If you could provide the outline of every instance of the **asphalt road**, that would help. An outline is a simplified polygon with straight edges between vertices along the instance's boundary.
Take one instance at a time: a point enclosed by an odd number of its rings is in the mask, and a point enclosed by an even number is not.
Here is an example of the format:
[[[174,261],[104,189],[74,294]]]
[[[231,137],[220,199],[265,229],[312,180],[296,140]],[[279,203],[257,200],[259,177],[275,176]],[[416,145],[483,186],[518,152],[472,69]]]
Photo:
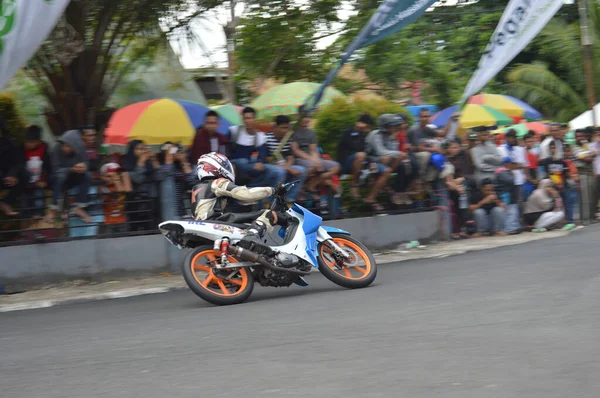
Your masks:
[[[311,275],[309,288],[257,289],[250,301],[243,305],[219,308],[204,303],[189,291],[29,311],[0,314],[0,396],[4,398],[186,397],[475,397],[479,398],[536,397],[599,397],[600,391],[600,264],[598,257],[599,228],[589,228],[559,240],[549,240],[435,260],[423,260],[382,267],[374,287],[353,291],[337,288],[319,275]]]

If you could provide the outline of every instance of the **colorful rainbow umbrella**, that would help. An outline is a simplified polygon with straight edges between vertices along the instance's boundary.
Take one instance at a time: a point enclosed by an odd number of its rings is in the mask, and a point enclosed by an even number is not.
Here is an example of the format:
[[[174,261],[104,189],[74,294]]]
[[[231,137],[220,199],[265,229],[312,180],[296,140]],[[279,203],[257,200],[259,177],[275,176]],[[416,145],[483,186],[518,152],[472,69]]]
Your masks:
[[[491,126],[495,125],[502,126],[506,126],[514,124],[514,120],[507,115],[491,107],[480,105],[467,104],[463,109],[459,121],[460,129],[466,129],[479,126]],[[453,106],[443,110],[432,116],[430,123],[435,125],[439,128],[446,126],[452,115],[457,112],[458,106]]]
[[[497,94],[487,94],[483,94],[475,95],[469,99],[468,104],[472,104],[489,106],[502,112],[511,117],[521,117],[530,121],[535,120],[540,120],[542,117],[541,113],[526,103],[516,98],[510,96]]]
[[[105,144],[112,145],[125,145],[133,139],[143,140],[147,145],[159,145],[167,141],[175,142],[184,145],[191,145],[197,127],[203,124],[205,116],[210,109],[201,104],[188,101],[168,99],[159,99],[140,102],[125,107],[115,112],[110,119],[105,134]],[[231,123],[220,117],[218,132],[227,134]]]
[[[211,109],[215,111],[223,118],[232,124],[238,126],[242,125],[243,120],[242,119],[241,111],[243,108],[229,104],[225,104],[227,105],[223,105],[211,107]]]
[[[295,82],[274,87],[268,90],[253,101],[250,106],[256,109],[260,120],[272,122],[274,117],[278,115],[296,115],[300,106],[304,104],[308,98],[316,92],[319,88],[321,84],[306,82]],[[325,106],[337,97],[345,97],[342,93],[336,89],[330,87],[325,90],[323,98],[319,103],[319,107]]]
[[[517,138],[521,138],[527,134],[530,130],[535,132],[538,136],[539,135],[543,134],[549,131],[549,126],[545,124],[538,122],[532,122],[526,123],[516,124],[506,128],[498,131],[498,133],[506,133],[510,129],[514,129],[517,133]]]

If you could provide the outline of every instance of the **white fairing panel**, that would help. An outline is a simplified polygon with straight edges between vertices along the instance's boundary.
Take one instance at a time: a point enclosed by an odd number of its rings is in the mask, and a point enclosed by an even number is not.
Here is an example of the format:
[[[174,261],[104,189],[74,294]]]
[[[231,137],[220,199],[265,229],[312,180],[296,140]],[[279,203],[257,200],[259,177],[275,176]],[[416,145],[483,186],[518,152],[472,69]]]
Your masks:
[[[246,232],[240,228],[215,222],[197,221],[167,221],[160,224],[159,228],[164,225],[169,224],[174,224],[182,226],[184,229],[184,235],[192,235],[204,238],[213,241],[226,237],[227,237],[233,242],[239,241],[245,236]]]

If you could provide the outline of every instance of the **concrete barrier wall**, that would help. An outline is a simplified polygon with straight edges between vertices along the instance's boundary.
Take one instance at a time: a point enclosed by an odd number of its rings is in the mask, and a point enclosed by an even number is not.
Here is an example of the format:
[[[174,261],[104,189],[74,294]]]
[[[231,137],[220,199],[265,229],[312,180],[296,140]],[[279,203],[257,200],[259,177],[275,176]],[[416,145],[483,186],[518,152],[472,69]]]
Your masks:
[[[77,278],[102,279],[106,277],[127,274],[141,275],[162,272],[178,272],[187,250],[179,250],[171,245],[160,235],[150,235],[118,238],[78,240],[67,242],[27,245],[0,248],[0,281],[6,283],[33,284],[54,282]],[[400,243],[413,240],[428,240],[437,238],[440,224],[439,214],[435,212],[420,213],[340,220],[327,222],[330,226],[346,230],[370,248],[375,249],[394,246]]]

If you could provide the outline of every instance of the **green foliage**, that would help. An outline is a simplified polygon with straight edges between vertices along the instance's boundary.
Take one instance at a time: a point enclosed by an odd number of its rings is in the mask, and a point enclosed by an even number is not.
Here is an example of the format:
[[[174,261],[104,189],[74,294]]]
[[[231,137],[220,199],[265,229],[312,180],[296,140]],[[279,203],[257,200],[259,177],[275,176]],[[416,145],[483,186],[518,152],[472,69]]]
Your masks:
[[[309,2],[288,0],[265,1],[250,2],[249,9],[236,34],[236,60],[239,64],[241,72],[249,78],[266,78],[274,76],[286,82],[301,80],[315,81],[325,74],[322,64],[322,51],[317,50],[316,43],[321,35],[320,28],[330,29],[332,23],[337,21],[337,10],[342,2],[338,0],[321,0]]]
[[[47,109],[48,104],[45,98],[42,94],[38,85],[33,80],[28,78],[21,70],[8,84],[5,88],[5,91],[13,95],[17,106],[28,125],[34,124],[42,126],[44,125],[44,119],[43,112]]]
[[[99,110],[105,107],[117,89],[126,82],[126,77],[144,64],[151,64],[156,54],[164,48],[167,35],[176,33],[204,11],[223,2],[214,0],[80,0],[70,2],[65,11],[64,16],[27,66],[26,72],[36,83],[49,104],[48,123],[55,134],[90,123],[95,123]],[[124,91],[135,91],[135,84]]]
[[[20,143],[23,141],[24,134],[26,125],[25,126],[25,121],[18,108],[14,97],[10,94],[0,94],[0,113],[6,122],[6,128],[9,137],[11,137],[15,142]]]
[[[351,128],[360,115],[366,113],[370,114],[375,120],[381,115],[387,113],[402,113],[408,116],[412,124],[412,115],[406,109],[399,105],[384,99],[369,97],[355,97],[354,99],[342,98],[338,98],[328,105],[320,109],[316,115],[316,124],[315,129],[317,133],[320,145],[324,151],[334,157],[337,156],[337,148],[341,132],[345,129]]]
[[[553,19],[540,34],[536,41],[539,52],[536,58],[529,63],[516,66],[507,76],[507,89],[508,93],[526,101],[552,119],[564,122],[571,120],[588,109],[587,100],[588,86],[585,77],[580,35],[580,27],[577,21],[573,23],[569,15],[564,14]],[[600,71],[600,52],[598,48],[600,37],[600,25],[592,24],[591,34],[594,39],[593,64],[595,77]],[[595,21],[600,13],[600,3],[594,1],[590,6],[590,19]],[[595,87],[591,88],[595,94],[600,93],[600,81],[596,78]]]

